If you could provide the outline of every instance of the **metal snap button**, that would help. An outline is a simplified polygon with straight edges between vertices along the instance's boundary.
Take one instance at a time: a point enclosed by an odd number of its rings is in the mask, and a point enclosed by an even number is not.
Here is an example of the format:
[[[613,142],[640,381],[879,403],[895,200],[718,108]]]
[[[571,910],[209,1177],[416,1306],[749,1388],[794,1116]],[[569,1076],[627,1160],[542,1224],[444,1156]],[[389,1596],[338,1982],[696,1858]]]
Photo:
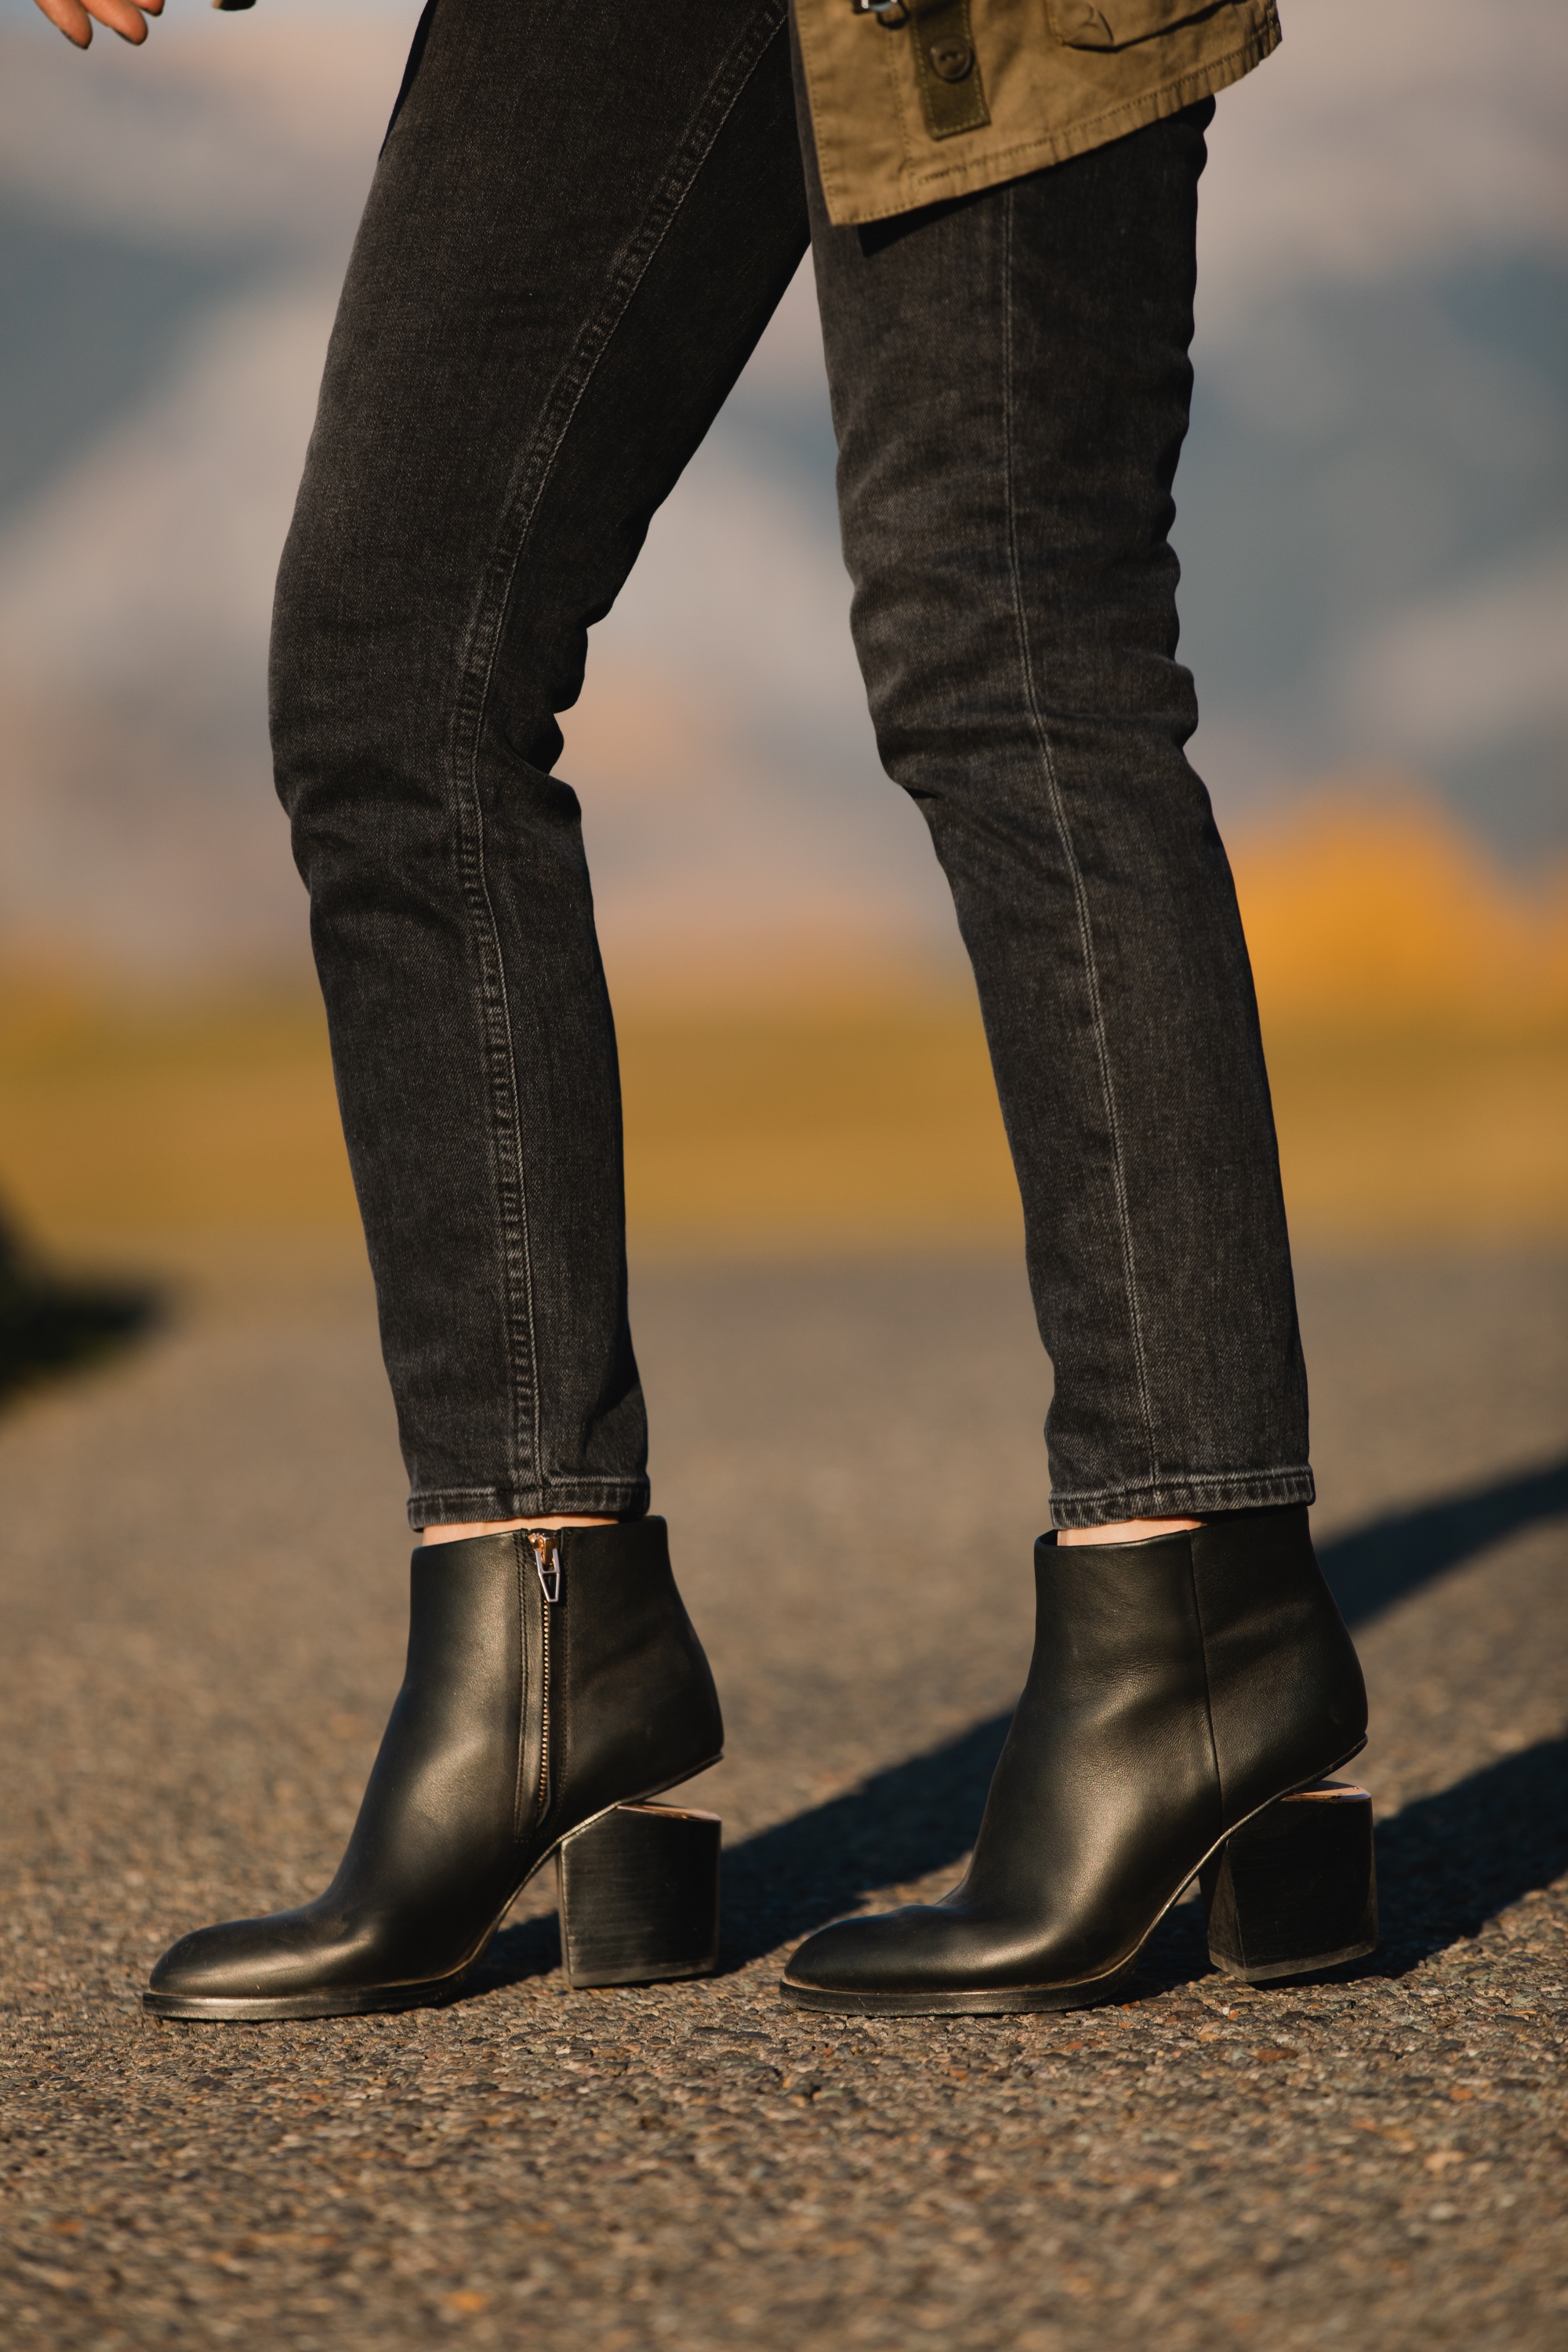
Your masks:
[[[943,80],[950,83],[958,82],[967,76],[973,65],[973,50],[968,43],[952,38],[940,38],[931,44],[928,53],[933,70]]]

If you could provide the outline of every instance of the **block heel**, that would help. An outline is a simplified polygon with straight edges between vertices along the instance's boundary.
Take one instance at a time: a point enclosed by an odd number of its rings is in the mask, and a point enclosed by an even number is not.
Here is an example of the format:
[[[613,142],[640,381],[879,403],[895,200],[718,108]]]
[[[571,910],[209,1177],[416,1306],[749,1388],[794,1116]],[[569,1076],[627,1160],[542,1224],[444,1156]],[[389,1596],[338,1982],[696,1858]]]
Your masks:
[[[714,1813],[651,1803],[617,1805],[565,1839],[556,1856],[563,1957],[568,1983],[574,1990],[690,1978],[713,1973],[718,1953],[721,1821]]]
[[[1366,1790],[1327,1780],[1276,1801],[1236,1831],[1199,1874],[1212,1959],[1218,1969],[1247,1984],[1305,1975],[1374,1951],[1377,1926],[1372,1801]]]

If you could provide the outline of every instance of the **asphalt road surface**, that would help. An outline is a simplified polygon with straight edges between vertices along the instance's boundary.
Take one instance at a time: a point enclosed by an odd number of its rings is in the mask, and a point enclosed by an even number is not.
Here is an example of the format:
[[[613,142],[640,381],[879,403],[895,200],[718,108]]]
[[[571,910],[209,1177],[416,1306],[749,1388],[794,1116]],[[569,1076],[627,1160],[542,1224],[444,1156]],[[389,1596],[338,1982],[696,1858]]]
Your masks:
[[[14,2347],[547,2346],[596,2352],[1147,2347],[1551,2347],[1568,2342],[1563,2034],[1568,2015],[1568,1265],[1505,1256],[1309,1265],[1303,1275],[1324,1556],[1360,1635],[1373,1690],[1385,1941],[1376,1961],[1297,1987],[1241,1991],[1210,1971],[1191,1904],[1172,1914],[1123,2007],[1057,2018],[835,2022],[779,2006],[780,1957],[812,1926],[861,1902],[952,1883],[1027,1656],[1031,1540],[1044,1517],[1043,1375],[1019,1275],[996,1260],[643,1270],[633,1301],[656,1428],[656,1497],[726,1700],[731,1759],[691,1790],[726,1817],[726,1958],[714,1982],[570,1995],[560,1979],[550,1878],[526,1894],[471,1997],[440,2013],[267,2027],[171,2026],[144,2017],[135,1993],[163,1944],[191,1925],[304,1898],[333,1868],[400,1669],[405,1549],[399,1475],[363,1277],[340,1255],[278,1244],[193,1276],[159,1333],[110,1364],[15,1401],[0,1427],[0,1811],[5,1836],[0,2326]]]

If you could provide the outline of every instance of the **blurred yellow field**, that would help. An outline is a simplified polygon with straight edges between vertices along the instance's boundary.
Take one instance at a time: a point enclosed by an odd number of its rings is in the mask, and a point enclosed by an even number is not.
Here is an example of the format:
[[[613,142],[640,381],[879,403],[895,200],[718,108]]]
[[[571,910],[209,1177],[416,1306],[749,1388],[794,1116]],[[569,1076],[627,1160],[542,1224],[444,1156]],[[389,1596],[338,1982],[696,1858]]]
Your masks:
[[[1300,1238],[1377,1244],[1568,1237],[1568,929],[1563,896],[1510,890],[1466,843],[1414,803],[1376,819],[1335,802],[1243,850],[1237,864],[1265,1014],[1288,1194]],[[797,992],[783,973],[772,992],[712,1013],[669,986],[622,989],[629,1216],[636,1246],[689,1253],[910,1246],[1006,1239],[1019,1224],[1016,1196],[972,993],[955,981],[889,973],[884,981]],[[197,1006],[126,1003],[15,974],[0,999],[0,1197],[45,1239],[312,1227],[353,1232],[353,1212],[320,1013],[308,1000],[235,997]]]

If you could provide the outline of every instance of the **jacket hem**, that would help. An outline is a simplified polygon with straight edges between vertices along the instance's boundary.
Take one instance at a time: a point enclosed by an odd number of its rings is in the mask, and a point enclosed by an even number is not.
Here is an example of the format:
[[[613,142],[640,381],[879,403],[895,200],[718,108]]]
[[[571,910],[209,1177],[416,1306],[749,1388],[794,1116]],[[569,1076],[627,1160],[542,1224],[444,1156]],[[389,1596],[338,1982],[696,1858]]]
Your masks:
[[[830,220],[837,227],[866,226],[960,195],[976,193],[1074,158],[1186,109],[1244,78],[1279,45],[1280,33],[1273,18],[1259,31],[1223,58],[1067,129],[1021,141],[1000,152],[966,163],[955,159],[907,176],[904,192],[892,200],[847,200],[824,174],[824,194]]]

